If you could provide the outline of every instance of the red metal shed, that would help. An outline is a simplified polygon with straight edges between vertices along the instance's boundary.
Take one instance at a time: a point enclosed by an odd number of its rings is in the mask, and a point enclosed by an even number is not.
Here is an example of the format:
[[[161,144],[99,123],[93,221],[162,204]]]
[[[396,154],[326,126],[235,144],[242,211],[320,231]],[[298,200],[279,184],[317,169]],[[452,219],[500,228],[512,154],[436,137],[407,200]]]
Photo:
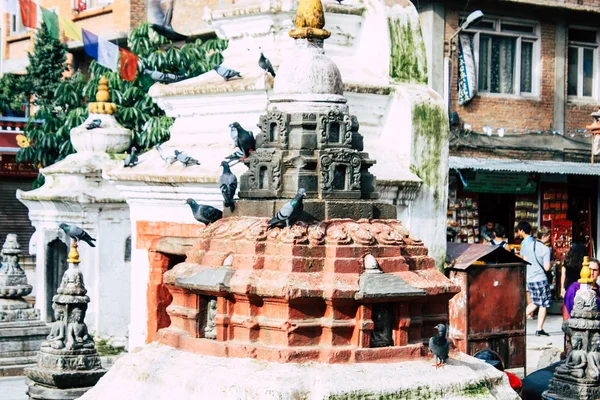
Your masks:
[[[449,301],[449,336],[460,351],[472,355],[481,350],[488,349],[496,352],[502,357],[505,368],[525,367],[526,355],[525,334],[526,282],[525,267],[528,263],[503,247],[484,244],[447,243],[446,274],[453,282],[461,287],[461,291]]]

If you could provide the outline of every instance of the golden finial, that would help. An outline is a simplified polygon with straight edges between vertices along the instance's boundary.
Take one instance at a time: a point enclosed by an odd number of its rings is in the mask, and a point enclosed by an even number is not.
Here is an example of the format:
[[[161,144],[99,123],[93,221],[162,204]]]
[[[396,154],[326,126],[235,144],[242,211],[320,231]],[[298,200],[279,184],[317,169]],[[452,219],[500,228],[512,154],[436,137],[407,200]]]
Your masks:
[[[323,28],[325,25],[325,19],[324,12],[321,0],[300,0],[298,6],[295,21],[296,28],[289,31],[289,35],[293,38],[298,39],[326,39],[330,37],[331,33]]]
[[[81,262],[79,259],[79,254],[77,250],[78,245],[76,240],[72,240],[71,243],[71,248],[68,254],[68,257],[67,262],[70,263],[77,264]]]
[[[110,97],[108,82],[107,78],[104,76],[102,76],[99,81],[98,86],[98,90],[96,94],[96,98],[97,102],[90,102],[88,105],[88,110],[90,113],[101,114],[108,114],[113,115],[116,111],[116,103],[109,103]]]
[[[593,283],[593,279],[591,279],[591,271],[589,268],[589,264],[590,264],[588,256],[584,256],[584,258],[582,264],[582,268],[580,272],[580,279],[577,281],[582,284],[589,284]]]

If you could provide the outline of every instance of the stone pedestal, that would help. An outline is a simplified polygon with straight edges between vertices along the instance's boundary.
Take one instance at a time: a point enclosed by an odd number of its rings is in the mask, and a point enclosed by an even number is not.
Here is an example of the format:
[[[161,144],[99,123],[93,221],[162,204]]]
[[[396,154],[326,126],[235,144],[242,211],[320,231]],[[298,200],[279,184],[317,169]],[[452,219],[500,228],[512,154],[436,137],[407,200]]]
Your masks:
[[[71,400],[79,397],[97,383],[106,372],[102,367],[92,338],[84,321],[87,308],[90,301],[84,283],[83,275],[78,265],[80,261],[76,242],[73,242],[69,256],[69,267],[63,276],[58,292],[53,298],[53,307],[56,320],[53,324],[50,334],[42,344],[37,357],[37,366],[26,369],[29,398],[33,400]]]
[[[113,160],[113,153],[128,151],[131,144],[131,132],[119,125],[114,116],[113,104],[99,102],[90,104],[88,119],[81,125],[71,130],[71,140],[77,152],[54,164],[41,170],[47,180],[43,186],[33,191],[17,191],[17,198],[29,208],[29,216],[36,231],[36,300],[43,321],[53,322],[52,299],[66,266],[65,261],[68,249],[68,238],[59,227],[60,222],[81,227],[97,239],[97,247],[93,248],[83,245],[80,250],[87,263],[81,268],[89,278],[88,287],[91,296],[98,299],[86,313],[90,327],[102,337],[108,338],[121,345],[126,345],[129,321],[131,229],[129,219],[129,210],[125,200],[114,186],[102,177],[102,170],[107,166],[122,165],[123,161]],[[101,121],[100,127],[88,131],[87,124],[96,119]]]
[[[28,284],[26,276],[19,264],[19,256],[21,251],[15,234],[8,234],[2,249],[2,264],[0,268],[0,376],[21,375],[25,367],[35,364],[36,354],[40,347],[41,342],[49,332],[50,328],[40,320],[38,310],[22,298],[32,292],[32,286]]]

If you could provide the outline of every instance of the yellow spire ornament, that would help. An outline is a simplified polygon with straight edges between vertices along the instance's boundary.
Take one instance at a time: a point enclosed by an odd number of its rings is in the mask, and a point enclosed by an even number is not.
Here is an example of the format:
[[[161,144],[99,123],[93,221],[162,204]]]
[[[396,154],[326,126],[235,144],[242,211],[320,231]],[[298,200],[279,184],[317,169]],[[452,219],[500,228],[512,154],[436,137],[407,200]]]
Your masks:
[[[89,113],[100,114],[108,114],[113,115],[116,111],[116,103],[109,103],[110,97],[108,81],[104,75],[99,79],[98,88],[96,95],[97,102],[90,102],[88,105],[88,109]]]
[[[71,243],[71,247],[69,252],[67,261],[68,263],[77,264],[81,262],[79,258],[79,254],[77,249],[78,245],[76,240],[72,240]]]
[[[295,21],[296,28],[289,31],[290,36],[295,39],[326,39],[330,37],[331,33],[323,28],[325,25],[325,19],[324,12],[321,0],[300,0],[298,6]]]
[[[584,256],[584,258],[582,264],[582,268],[580,272],[580,279],[577,281],[581,284],[591,284],[593,283],[593,279],[591,277],[591,271],[589,268],[589,264],[590,264],[588,256]]]

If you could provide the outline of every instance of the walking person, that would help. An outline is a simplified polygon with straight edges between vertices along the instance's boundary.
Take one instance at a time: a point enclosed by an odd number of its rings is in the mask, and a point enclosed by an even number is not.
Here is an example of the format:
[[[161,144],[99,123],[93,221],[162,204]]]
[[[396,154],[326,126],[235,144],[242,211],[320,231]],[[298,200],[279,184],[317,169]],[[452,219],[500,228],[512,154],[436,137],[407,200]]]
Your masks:
[[[520,221],[517,227],[517,233],[522,238],[520,255],[528,262],[526,276],[527,286],[532,302],[527,305],[526,312],[527,316],[533,316],[534,311],[539,307],[537,325],[536,336],[550,336],[543,328],[547,313],[547,309],[551,306],[551,294],[549,284],[546,276],[546,272],[550,271],[551,266],[550,259],[550,250],[542,241],[538,241],[533,238],[531,225],[526,221]],[[543,227],[538,230],[538,237],[543,240],[550,236],[548,228]]]

